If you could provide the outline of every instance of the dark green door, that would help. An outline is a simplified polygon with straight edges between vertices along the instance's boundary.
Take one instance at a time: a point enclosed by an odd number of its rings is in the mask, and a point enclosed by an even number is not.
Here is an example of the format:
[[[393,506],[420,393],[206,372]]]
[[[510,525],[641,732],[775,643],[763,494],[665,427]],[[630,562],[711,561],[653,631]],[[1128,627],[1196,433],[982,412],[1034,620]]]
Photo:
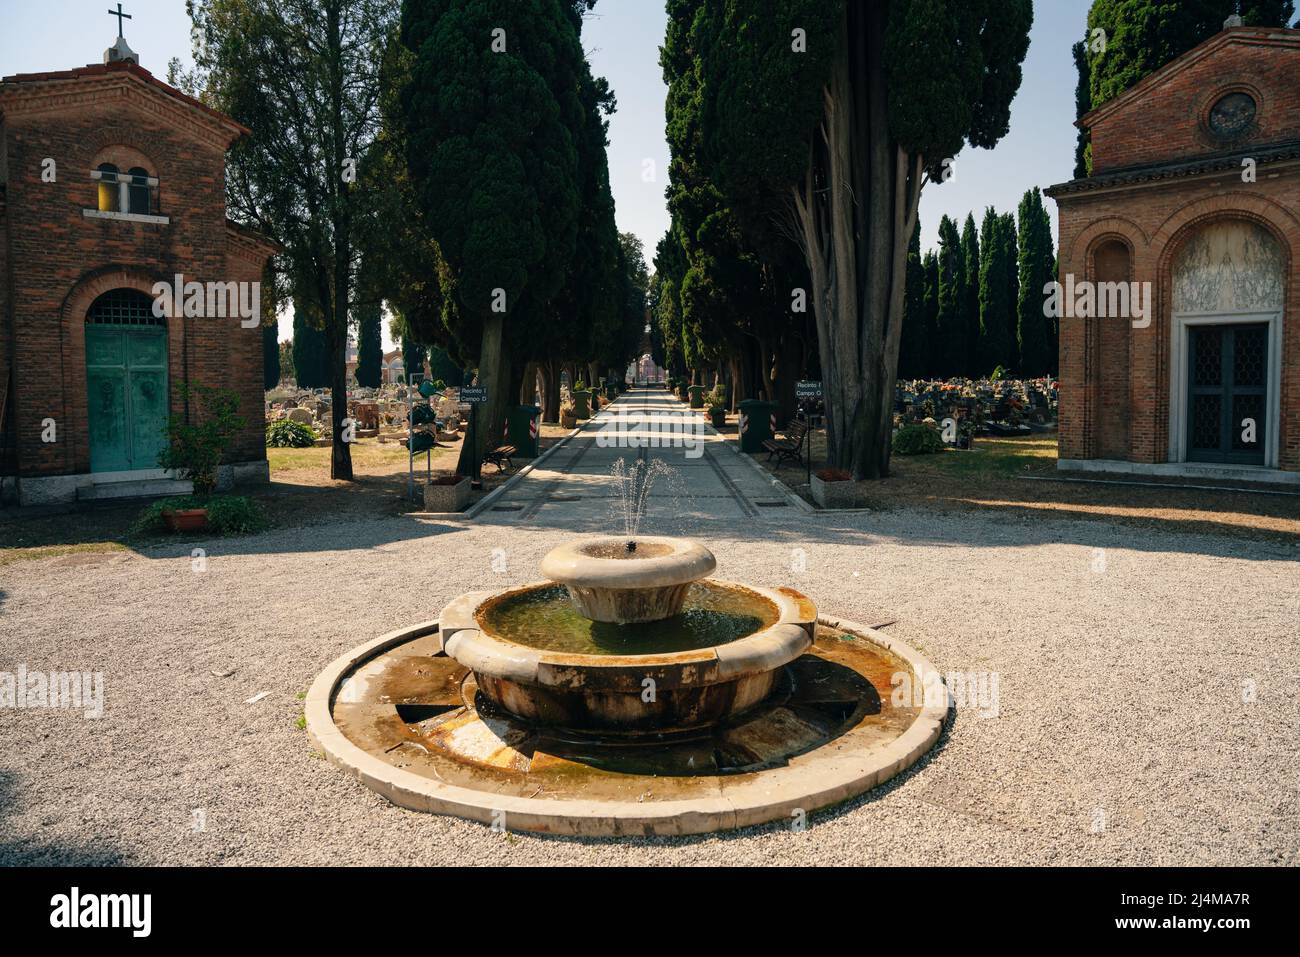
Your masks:
[[[92,472],[107,472],[158,468],[158,455],[164,445],[168,413],[166,328],[148,325],[126,326],[89,323],[86,327],[87,401]]]
[[[1191,326],[1189,335],[1188,461],[1263,465],[1267,407],[1268,329],[1267,324],[1235,324],[1219,326]]]

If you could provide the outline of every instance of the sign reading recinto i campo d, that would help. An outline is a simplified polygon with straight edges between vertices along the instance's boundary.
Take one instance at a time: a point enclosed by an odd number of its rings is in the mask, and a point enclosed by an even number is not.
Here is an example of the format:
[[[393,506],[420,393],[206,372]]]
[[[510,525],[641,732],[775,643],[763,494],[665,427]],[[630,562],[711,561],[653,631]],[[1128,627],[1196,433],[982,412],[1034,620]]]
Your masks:
[[[485,404],[488,400],[488,387],[484,386],[466,386],[461,388],[460,393],[460,401],[471,404]]]
[[[795,394],[797,398],[801,399],[808,398],[816,398],[822,396],[822,382],[811,380],[801,380],[796,383]]]

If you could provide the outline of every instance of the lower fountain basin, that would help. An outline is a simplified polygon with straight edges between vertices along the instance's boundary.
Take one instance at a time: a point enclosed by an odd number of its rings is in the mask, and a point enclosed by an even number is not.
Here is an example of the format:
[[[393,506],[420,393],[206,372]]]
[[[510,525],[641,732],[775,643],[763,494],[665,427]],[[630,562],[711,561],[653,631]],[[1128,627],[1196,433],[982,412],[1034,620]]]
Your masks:
[[[478,690],[489,706],[534,724],[559,727],[582,733],[637,735],[706,727],[756,707],[771,693],[781,668],[803,654],[811,644],[817,611],[809,599],[790,589],[775,590],[711,581],[684,587],[682,613],[652,624],[611,625],[583,620],[579,612],[563,608],[567,598],[552,581],[496,593],[469,593],[452,602],[440,615],[443,651],[474,672]]]

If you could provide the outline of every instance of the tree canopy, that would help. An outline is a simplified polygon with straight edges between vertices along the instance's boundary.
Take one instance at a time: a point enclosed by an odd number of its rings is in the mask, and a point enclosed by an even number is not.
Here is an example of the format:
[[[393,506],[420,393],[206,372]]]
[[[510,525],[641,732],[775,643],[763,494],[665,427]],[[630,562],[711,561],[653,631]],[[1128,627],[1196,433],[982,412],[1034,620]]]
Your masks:
[[[779,222],[779,232],[797,243],[807,266],[828,415],[828,452],[833,464],[850,467],[857,478],[880,477],[888,471],[894,388],[904,319],[907,259],[922,186],[942,173],[965,143],[989,148],[1007,133],[1011,101],[1018,90],[1032,16],[1030,0],[883,0],[872,4],[827,0],[775,0],[760,12],[741,0],[681,1],[669,3],[670,21],[689,25],[689,46],[683,50],[698,78],[702,164],[742,224]]]
[[[1227,18],[1238,13],[1246,26],[1287,26],[1295,12],[1294,0],[1095,0],[1088,13],[1086,37],[1073,50],[1079,77],[1076,105],[1078,118],[1099,107],[1181,55],[1223,30]],[[1076,157],[1076,177],[1091,175],[1091,152],[1085,134],[1081,134]]]

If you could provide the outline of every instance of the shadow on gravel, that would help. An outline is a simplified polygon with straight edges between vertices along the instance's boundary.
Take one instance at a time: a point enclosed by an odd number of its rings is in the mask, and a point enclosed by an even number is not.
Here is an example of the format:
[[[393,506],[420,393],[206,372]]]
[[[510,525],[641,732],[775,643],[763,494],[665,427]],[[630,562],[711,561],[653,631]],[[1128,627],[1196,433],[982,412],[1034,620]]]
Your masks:
[[[1015,517],[1004,514],[999,518],[975,513],[937,513],[920,509],[898,508],[849,516],[783,515],[780,521],[660,520],[650,515],[642,522],[641,533],[657,535],[679,535],[696,538],[709,546],[711,538],[736,542],[789,543],[791,547],[823,544],[868,546],[881,539],[916,548],[1025,547],[1048,544],[1074,545],[1082,549],[1118,548],[1155,554],[1186,554],[1268,561],[1300,557],[1300,549],[1284,541],[1235,533],[1206,531],[1205,527],[1145,529],[1114,522],[1037,514]],[[493,516],[487,512],[475,524],[568,534],[608,534],[616,530],[611,522],[518,521],[518,516]],[[935,518],[945,518],[943,534],[913,535],[901,529],[909,512],[925,518],[931,527]],[[996,534],[986,533],[991,524],[998,529]]]
[[[195,547],[201,547],[211,556],[294,554],[343,550],[350,551],[370,549],[396,543],[432,538],[452,532],[465,531],[463,527],[424,520],[396,517],[388,519],[368,519],[284,529],[272,529],[256,535],[227,537],[166,540],[138,550],[144,558],[165,559],[187,554]]]
[[[29,866],[122,866],[130,863],[123,851],[101,838],[93,838],[83,843],[74,843],[61,839],[43,840],[38,833],[12,841],[0,839],[0,867]],[[17,805],[19,777],[13,772],[0,769],[0,832],[13,830],[5,818],[11,817]]]

